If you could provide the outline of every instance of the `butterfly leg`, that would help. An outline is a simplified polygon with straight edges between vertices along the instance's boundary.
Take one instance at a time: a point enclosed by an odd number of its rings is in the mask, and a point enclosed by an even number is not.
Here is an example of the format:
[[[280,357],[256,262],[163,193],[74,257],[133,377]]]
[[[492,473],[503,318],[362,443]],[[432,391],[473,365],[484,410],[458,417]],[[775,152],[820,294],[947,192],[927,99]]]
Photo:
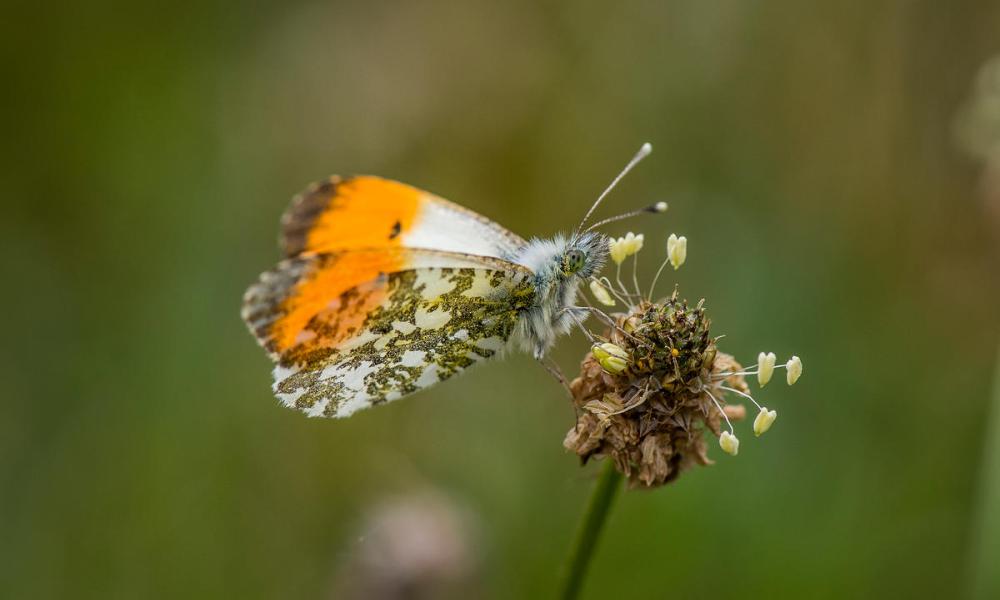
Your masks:
[[[563,387],[566,391],[570,399],[574,400],[573,391],[567,379],[556,362],[547,358],[539,358],[538,361]],[[573,401],[574,420],[575,418],[574,430],[578,432],[579,428],[580,410]]]
[[[575,314],[593,314],[603,321],[618,334],[629,338],[634,342],[651,348],[649,343],[645,342],[629,333],[617,324],[616,320],[602,310],[592,307],[568,307],[562,310],[567,310],[580,311],[577,313],[569,313],[576,318]],[[593,343],[594,339],[578,320],[577,323],[581,329]]]
[[[548,357],[543,357],[536,360],[561,384],[571,398],[573,397],[572,390],[568,380],[562,372],[557,363]]]
[[[575,307],[564,307],[559,314],[568,316],[593,345],[597,342],[593,334],[585,327],[583,323],[590,314],[590,312],[587,308]]]

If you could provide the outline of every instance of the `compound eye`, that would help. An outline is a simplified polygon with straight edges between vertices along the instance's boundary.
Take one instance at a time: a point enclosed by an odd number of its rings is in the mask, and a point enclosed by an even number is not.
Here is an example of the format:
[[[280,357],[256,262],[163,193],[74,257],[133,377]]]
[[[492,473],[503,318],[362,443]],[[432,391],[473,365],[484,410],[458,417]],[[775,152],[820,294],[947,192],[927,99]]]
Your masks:
[[[585,259],[584,253],[580,250],[576,249],[572,249],[565,254],[564,261],[564,271],[568,274],[576,273],[584,267]]]

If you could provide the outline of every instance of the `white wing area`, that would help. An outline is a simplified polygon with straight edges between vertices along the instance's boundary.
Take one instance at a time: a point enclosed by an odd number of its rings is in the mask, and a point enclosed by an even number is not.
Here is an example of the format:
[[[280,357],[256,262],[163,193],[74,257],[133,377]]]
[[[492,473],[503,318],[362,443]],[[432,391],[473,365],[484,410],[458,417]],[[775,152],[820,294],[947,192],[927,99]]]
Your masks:
[[[526,244],[525,240],[494,222],[470,210],[425,192],[415,220],[410,229],[401,236],[404,247],[431,249],[502,258],[510,257]]]

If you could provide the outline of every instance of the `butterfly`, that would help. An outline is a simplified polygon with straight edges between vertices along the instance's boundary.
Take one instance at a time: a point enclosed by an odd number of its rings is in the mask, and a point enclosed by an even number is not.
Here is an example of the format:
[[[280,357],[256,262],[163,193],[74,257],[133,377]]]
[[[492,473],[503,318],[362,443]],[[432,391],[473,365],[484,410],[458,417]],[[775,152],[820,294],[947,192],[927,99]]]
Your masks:
[[[613,186],[652,149],[646,143],[595,203],[572,235],[527,241],[484,216],[425,191],[394,181],[373,176],[335,177],[312,186],[295,198],[281,219],[281,245],[285,259],[259,277],[244,293],[241,315],[252,334],[275,362],[273,391],[283,404],[312,416],[346,417],[363,408],[389,402],[445,380],[484,360],[496,357],[512,346],[522,348],[541,360],[559,337],[588,316],[587,308],[575,306],[579,285],[599,273],[608,256],[608,238],[582,226]],[[664,202],[596,224],[644,212],[663,212]]]

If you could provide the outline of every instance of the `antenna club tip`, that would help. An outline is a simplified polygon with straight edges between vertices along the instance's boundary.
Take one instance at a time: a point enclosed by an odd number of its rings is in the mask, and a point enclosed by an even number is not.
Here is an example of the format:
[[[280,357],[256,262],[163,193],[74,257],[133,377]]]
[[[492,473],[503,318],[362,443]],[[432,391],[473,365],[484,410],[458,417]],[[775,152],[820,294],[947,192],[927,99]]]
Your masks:
[[[668,209],[668,202],[661,201],[654,204],[651,208],[653,213],[665,213]]]
[[[648,155],[652,150],[652,146],[648,141],[641,146],[639,153],[643,155]]]

